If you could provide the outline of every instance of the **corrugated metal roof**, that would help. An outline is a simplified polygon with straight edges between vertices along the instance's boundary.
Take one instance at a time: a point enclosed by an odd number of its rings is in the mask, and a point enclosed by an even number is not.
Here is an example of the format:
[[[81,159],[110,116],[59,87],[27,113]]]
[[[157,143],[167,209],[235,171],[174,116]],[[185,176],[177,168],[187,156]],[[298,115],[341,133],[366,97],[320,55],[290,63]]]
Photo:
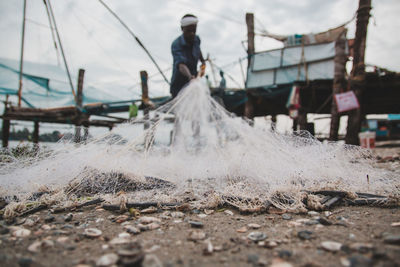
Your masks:
[[[252,56],[246,84],[248,88],[263,87],[282,84],[291,83],[295,81],[305,81],[307,76],[308,80],[323,79],[333,79],[334,71],[334,64],[333,59],[335,55],[335,41],[329,43],[315,44],[302,46],[288,47],[257,53]],[[304,50],[304,61],[301,60],[303,48]]]

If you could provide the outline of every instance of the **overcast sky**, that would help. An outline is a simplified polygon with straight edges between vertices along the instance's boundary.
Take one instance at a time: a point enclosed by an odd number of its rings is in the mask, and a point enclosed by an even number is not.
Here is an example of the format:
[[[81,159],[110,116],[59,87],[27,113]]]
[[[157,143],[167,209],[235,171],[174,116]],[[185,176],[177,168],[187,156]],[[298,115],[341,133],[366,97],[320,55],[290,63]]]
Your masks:
[[[160,0],[133,1],[129,0],[104,0],[124,21],[139,38],[153,55],[162,69],[169,69],[173,61],[169,50],[171,43],[180,33],[179,19],[188,12],[199,16],[198,33],[202,41],[201,46],[204,55],[209,54],[216,64],[232,75],[239,84],[244,84],[240,70],[239,59],[246,56],[246,31],[245,16],[246,12],[254,12],[257,30],[265,29],[275,34],[317,33],[337,26],[352,18],[358,6],[358,1],[354,0],[271,0],[267,1],[255,0],[205,0],[201,1],[187,0],[170,1]],[[139,70],[147,70],[150,75],[157,73],[156,69],[142,49],[112,15],[96,0],[52,0],[52,4],[69,65],[73,74],[77,75],[79,67],[86,69],[85,82],[104,89],[121,96],[121,99],[129,99],[139,94]],[[397,17],[400,12],[400,0],[372,0],[373,7],[368,32],[366,62],[396,71],[400,71],[399,61],[400,55],[400,39],[398,32],[400,21]],[[25,60],[58,65],[57,56],[53,44],[45,7],[42,0],[27,0],[27,12]],[[20,54],[23,0],[0,0],[0,57],[19,60]],[[150,91],[152,95],[168,94],[169,88],[159,75],[151,78]],[[281,47],[282,43],[266,38],[256,36],[256,51]],[[349,26],[348,38],[354,37],[356,23],[352,22]],[[228,87],[239,87],[236,83],[228,79]],[[167,71],[167,76],[170,80],[171,72]]]

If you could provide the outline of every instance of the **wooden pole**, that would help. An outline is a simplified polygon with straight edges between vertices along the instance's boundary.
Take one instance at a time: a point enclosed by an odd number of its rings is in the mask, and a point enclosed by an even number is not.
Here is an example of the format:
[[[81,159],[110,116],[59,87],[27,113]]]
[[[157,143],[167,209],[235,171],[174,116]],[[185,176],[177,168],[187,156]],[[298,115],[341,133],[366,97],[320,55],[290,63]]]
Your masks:
[[[76,103],[76,107],[78,108],[78,112],[79,114],[76,122],[75,135],[75,142],[78,143],[81,141],[81,127],[82,123],[81,118],[81,112],[83,100],[83,85],[85,69],[79,69],[78,80],[77,92]]]
[[[354,91],[360,105],[360,108],[349,112],[347,131],[345,142],[348,144],[358,145],[359,143],[358,133],[360,132],[363,115],[362,96],[365,86],[365,66],[364,62],[365,54],[367,31],[371,7],[371,0],[359,0],[359,7],[357,13],[356,31],[354,45],[354,52],[353,65],[349,82],[350,89]]]
[[[6,99],[4,103],[5,106],[4,107],[3,117],[2,126],[2,145],[4,148],[8,147],[9,138],[10,132],[10,120],[4,118],[7,112],[8,106],[8,100],[9,96],[7,93],[6,98]]]
[[[339,37],[336,41],[335,46],[334,71],[334,76],[332,94],[331,115],[331,119],[329,140],[334,141],[338,141],[338,134],[340,123],[340,115],[338,112],[336,102],[334,96],[344,91],[343,89],[345,85],[345,81],[346,65],[347,59],[345,50],[346,46],[346,41],[347,41],[346,37],[347,29]]]
[[[37,121],[35,121],[34,124],[33,138],[33,142],[34,144],[38,144],[39,140],[39,122]]]
[[[251,64],[251,60],[252,54],[253,56],[255,52],[254,35],[254,14],[252,13],[246,13],[247,34],[248,38],[248,47],[247,51],[248,57],[248,69],[250,68]],[[254,99],[248,91],[246,91],[247,99],[248,99],[245,104],[244,115],[246,117],[250,119],[254,119]]]
[[[144,129],[148,129],[150,125],[149,124],[148,122],[149,118],[149,108],[148,103],[149,99],[148,92],[148,75],[146,71],[140,71],[141,82],[142,96],[142,104],[144,108],[144,117],[145,121],[144,125]]]
[[[22,30],[21,49],[20,63],[19,76],[19,80],[18,99],[18,107],[22,106],[21,105],[22,93],[22,84],[23,66],[24,48],[25,31],[26,13],[26,0],[24,0],[23,13],[23,23]]]

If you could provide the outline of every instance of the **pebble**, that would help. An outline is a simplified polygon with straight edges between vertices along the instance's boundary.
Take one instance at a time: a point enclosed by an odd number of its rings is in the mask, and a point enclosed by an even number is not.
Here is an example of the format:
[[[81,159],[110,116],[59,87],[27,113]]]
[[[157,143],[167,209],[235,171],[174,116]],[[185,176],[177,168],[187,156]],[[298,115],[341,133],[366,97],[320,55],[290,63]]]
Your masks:
[[[122,223],[128,220],[129,218],[129,216],[125,215],[119,215],[121,216],[117,216],[115,219],[115,222],[118,223]]]
[[[152,207],[147,208],[140,211],[142,214],[149,214],[157,212],[158,210],[157,208],[152,206]]]
[[[269,249],[274,248],[278,246],[278,243],[274,241],[269,241],[265,243],[264,247],[269,248]]]
[[[143,216],[144,217],[140,217],[138,220],[139,223],[146,224],[155,223],[153,222],[157,223],[161,223],[161,220],[160,219],[155,217],[151,217]]]
[[[248,229],[244,226],[236,230],[238,233],[244,233],[248,231]]]
[[[298,237],[303,240],[309,240],[313,238],[314,238],[313,232],[308,230],[303,230],[305,231],[299,231],[297,234]]]
[[[271,264],[270,267],[292,267],[294,266],[290,263],[279,258],[274,258],[276,259],[273,259]]]
[[[261,225],[255,223],[251,223],[247,225],[249,228],[253,229],[257,229],[261,228]]]
[[[171,212],[171,217],[174,218],[181,218],[185,217],[185,214],[182,212],[177,211],[175,212]]]
[[[203,251],[203,255],[211,255],[213,253],[214,249],[214,248],[210,240],[207,240],[206,245],[206,246]]]
[[[102,231],[96,228],[88,228],[84,230],[84,234],[85,236],[90,238],[94,238],[98,237],[102,235]]]
[[[210,215],[214,213],[214,210],[209,209],[205,209],[204,212],[206,215]]]
[[[282,219],[287,220],[291,220],[292,218],[292,216],[286,213],[282,214]]]
[[[132,225],[125,225],[124,228],[128,233],[133,234],[139,234],[141,231],[139,229]]]
[[[192,226],[190,227],[197,228],[201,228],[205,225],[201,222],[197,221],[189,221],[188,223]]]
[[[117,254],[113,253],[109,253],[102,256],[96,261],[96,266],[108,266],[116,264],[119,258]]]
[[[130,236],[129,238],[125,237],[116,237],[112,239],[109,243],[112,245],[116,245],[127,244],[131,242]]]
[[[329,211],[324,211],[324,216],[327,217],[331,216],[333,213]]]
[[[374,248],[373,244],[369,243],[354,243],[349,246],[349,247],[351,250],[360,252],[361,253],[367,253],[372,250],[374,249]]]
[[[349,266],[354,267],[372,267],[373,265],[372,260],[368,258],[361,255],[355,255],[348,258],[349,264]]]
[[[391,244],[393,244],[400,245],[400,234],[396,235],[386,235],[384,239],[384,243]]]
[[[30,245],[28,247],[28,251],[35,253],[37,253],[38,252],[40,247],[41,247],[42,243],[41,241],[36,241],[34,242]]]
[[[44,220],[46,223],[53,222],[55,219],[55,217],[51,215],[47,215],[49,216],[46,216]]]
[[[69,214],[65,215],[64,220],[65,222],[69,222],[72,221],[73,215],[72,213],[67,213]]]
[[[145,256],[143,262],[141,266],[148,267],[163,267],[163,265],[156,255],[152,254],[148,254],[146,255]]]
[[[282,259],[287,259],[291,257],[293,253],[291,251],[287,250],[281,250],[279,251],[278,252],[278,256]]]
[[[321,247],[326,250],[328,251],[335,252],[340,250],[342,246],[342,244],[338,242],[332,241],[325,241],[321,243]]]
[[[268,237],[267,236],[265,233],[261,232],[252,232],[246,237],[249,239],[256,242],[264,240]]]
[[[198,214],[197,216],[200,218],[204,219],[205,218],[209,215],[206,214]]]
[[[46,231],[50,230],[53,228],[47,224],[45,224],[41,226],[41,230],[42,229]]]
[[[310,216],[317,216],[320,214],[318,212],[314,211],[309,211],[306,213]]]
[[[194,231],[190,231],[189,235],[188,240],[194,241],[203,240],[206,238],[206,234],[202,231],[196,230],[192,230]]]
[[[33,260],[30,258],[24,257],[19,259],[18,258],[18,263],[20,267],[28,267],[32,265],[33,264]]]
[[[326,226],[333,225],[331,224],[333,223],[328,220],[324,218],[320,217],[316,220],[321,224]]]
[[[31,233],[31,231],[29,229],[21,228],[16,230],[12,233],[13,236],[18,237],[26,237],[30,235]]]
[[[142,224],[140,223],[136,226],[138,227],[140,231],[144,231],[157,229],[160,228],[160,224],[156,223],[157,222],[153,222],[148,224]]]
[[[228,215],[232,216],[235,214],[233,212],[229,210],[225,210],[224,213]]]

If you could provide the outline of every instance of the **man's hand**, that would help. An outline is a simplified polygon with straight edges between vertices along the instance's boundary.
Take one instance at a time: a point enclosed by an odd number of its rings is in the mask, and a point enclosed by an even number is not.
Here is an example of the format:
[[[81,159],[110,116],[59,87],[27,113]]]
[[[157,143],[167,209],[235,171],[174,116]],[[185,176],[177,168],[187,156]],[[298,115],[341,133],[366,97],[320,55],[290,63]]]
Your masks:
[[[206,64],[203,62],[200,67],[199,76],[199,77],[203,77],[205,74]]]

